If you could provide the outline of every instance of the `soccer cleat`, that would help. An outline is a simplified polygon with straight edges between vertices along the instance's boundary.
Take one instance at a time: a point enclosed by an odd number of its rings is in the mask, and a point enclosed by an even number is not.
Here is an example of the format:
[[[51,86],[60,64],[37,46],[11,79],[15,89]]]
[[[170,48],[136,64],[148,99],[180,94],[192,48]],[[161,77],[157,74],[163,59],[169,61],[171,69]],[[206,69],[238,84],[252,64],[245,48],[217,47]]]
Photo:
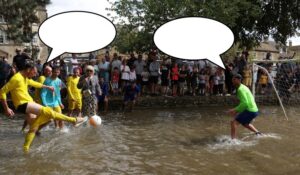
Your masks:
[[[77,127],[88,121],[88,117],[86,116],[84,117],[78,117],[76,118],[76,122],[74,126]]]

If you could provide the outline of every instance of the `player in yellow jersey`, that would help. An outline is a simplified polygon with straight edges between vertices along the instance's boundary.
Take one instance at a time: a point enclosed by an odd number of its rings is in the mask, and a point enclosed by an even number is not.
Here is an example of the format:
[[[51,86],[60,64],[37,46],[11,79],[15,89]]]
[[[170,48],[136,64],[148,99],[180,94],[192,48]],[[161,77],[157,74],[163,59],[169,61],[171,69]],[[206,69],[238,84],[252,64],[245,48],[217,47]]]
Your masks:
[[[44,75],[39,76],[39,79],[38,77],[37,82],[41,83],[42,84],[43,84],[46,78],[50,76],[51,76],[52,72],[52,68],[49,66],[45,66],[43,71]],[[41,98],[40,96],[41,92],[40,94],[40,90],[41,89],[37,88],[36,87],[34,97],[34,101],[38,103],[38,104],[42,104]],[[25,118],[22,129],[21,131],[24,132],[27,125],[27,121]],[[40,132],[38,131],[35,133],[38,135],[40,135]],[[43,127],[41,126],[39,130]]]
[[[25,137],[25,142],[23,148],[24,152],[28,152],[31,144],[35,136],[35,133],[38,129],[40,125],[47,123],[50,119],[62,120],[70,122],[77,126],[87,121],[87,118],[77,117],[78,118],[69,117],[59,113],[55,112],[49,107],[45,107],[39,104],[34,102],[32,98],[28,92],[28,85],[37,88],[46,88],[53,91],[55,89],[52,87],[43,85],[43,84],[33,81],[31,78],[35,76],[37,72],[37,70],[34,65],[33,61],[27,59],[24,62],[21,70],[17,73],[4,85],[0,91],[0,97],[2,105],[6,115],[9,117],[14,117],[14,111],[8,107],[6,94],[10,92],[13,103],[18,112],[21,112],[25,114],[30,125],[30,129]]]
[[[78,83],[80,78],[80,70],[77,68],[76,67],[73,71],[73,75],[68,77],[67,81],[68,99],[68,105],[69,111],[68,115],[71,116],[73,116],[73,112],[77,111],[75,112],[78,114],[77,116],[81,114],[82,102],[82,100],[81,89],[78,89],[77,86]]]

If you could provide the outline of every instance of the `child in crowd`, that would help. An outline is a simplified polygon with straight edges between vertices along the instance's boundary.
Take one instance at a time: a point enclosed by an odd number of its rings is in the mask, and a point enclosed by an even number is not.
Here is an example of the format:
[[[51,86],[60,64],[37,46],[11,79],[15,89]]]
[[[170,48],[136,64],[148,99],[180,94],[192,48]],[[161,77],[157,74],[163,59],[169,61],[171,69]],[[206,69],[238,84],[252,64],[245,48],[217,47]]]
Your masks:
[[[115,67],[112,73],[112,79],[111,84],[112,82],[111,86],[112,86],[113,95],[117,95],[119,90],[118,81],[119,83],[120,75],[118,67]]]
[[[130,68],[129,77],[129,81],[136,81],[137,78],[135,68],[136,67],[132,66]]]

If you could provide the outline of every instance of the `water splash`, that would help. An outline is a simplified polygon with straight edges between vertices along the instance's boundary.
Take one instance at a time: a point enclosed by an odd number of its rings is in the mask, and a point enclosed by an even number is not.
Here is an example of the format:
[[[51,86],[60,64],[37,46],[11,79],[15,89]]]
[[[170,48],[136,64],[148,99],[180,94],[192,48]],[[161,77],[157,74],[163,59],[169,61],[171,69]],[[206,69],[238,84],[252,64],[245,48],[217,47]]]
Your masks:
[[[226,135],[216,136],[214,143],[208,144],[208,149],[209,151],[220,150],[240,149],[240,148],[253,146],[257,144],[257,141],[255,140],[245,141],[237,139],[231,139],[231,137]]]

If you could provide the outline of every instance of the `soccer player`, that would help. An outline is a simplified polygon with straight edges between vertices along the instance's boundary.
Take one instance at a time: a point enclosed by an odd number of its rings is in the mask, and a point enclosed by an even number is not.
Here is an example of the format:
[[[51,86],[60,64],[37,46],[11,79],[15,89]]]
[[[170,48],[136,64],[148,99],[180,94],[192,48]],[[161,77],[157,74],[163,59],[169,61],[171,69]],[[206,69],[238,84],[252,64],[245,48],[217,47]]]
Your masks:
[[[62,86],[62,82],[58,77],[60,74],[60,69],[59,67],[55,67],[51,76],[46,78],[45,82],[44,80],[44,85],[54,87],[54,91],[48,90],[50,89],[45,89],[45,88],[41,90],[41,97],[43,106],[51,107],[55,112],[62,113],[62,109],[64,109],[64,105],[62,104],[60,91]],[[54,120],[55,124],[55,128],[59,128],[62,129],[63,127],[63,121],[61,120]]]
[[[39,104],[34,102],[32,98],[28,92],[28,85],[37,88],[46,88],[53,91],[54,89],[53,87],[47,86],[37,82],[33,81],[31,78],[35,76],[37,71],[32,60],[25,60],[21,69],[4,85],[0,91],[0,97],[5,114],[9,117],[14,117],[14,111],[8,107],[6,94],[10,92],[13,103],[18,112],[25,114],[30,125],[30,128],[25,138],[23,149],[25,153],[29,151],[30,146],[35,136],[35,132],[38,130],[39,126],[47,122],[52,119],[62,120],[70,122],[77,126],[87,121],[87,118],[83,118],[79,117],[77,118],[69,117],[54,111],[49,107],[45,107]]]
[[[68,77],[67,81],[68,99],[68,107],[69,111],[68,115],[71,116],[73,116],[73,112],[76,111],[76,112],[79,116],[81,113],[82,103],[82,99],[81,90],[77,88],[78,83],[80,78],[80,71],[78,68],[74,68],[73,73],[73,75]]]
[[[261,135],[261,134],[251,123],[251,122],[254,118],[258,116],[258,108],[256,104],[255,100],[249,88],[241,83],[243,77],[239,74],[237,74],[233,76],[232,81],[233,84],[237,90],[237,96],[240,101],[239,105],[238,106],[234,108],[229,110],[228,113],[235,117],[231,122],[231,138],[234,139],[236,138],[236,129],[239,123],[240,124],[241,124],[248,129],[253,132],[257,135]]]

